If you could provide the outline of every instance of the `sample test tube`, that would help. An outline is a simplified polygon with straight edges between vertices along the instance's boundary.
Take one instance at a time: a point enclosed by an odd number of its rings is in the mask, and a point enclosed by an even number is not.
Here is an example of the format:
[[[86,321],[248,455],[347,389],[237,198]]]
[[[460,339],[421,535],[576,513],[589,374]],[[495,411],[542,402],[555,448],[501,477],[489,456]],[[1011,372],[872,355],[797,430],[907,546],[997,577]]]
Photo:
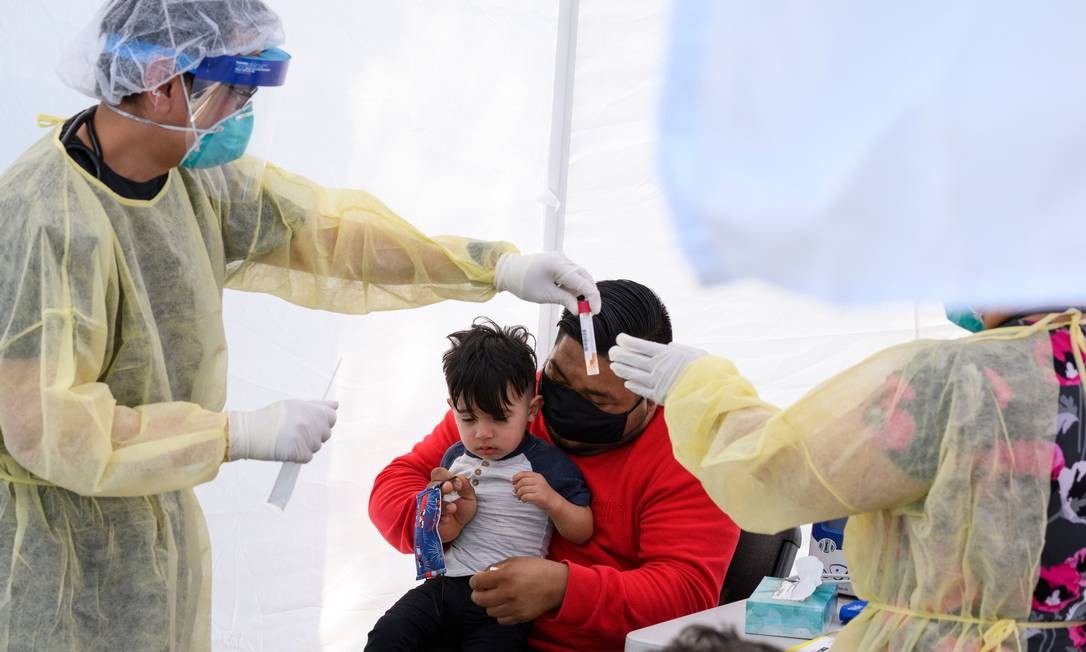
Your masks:
[[[591,310],[588,302],[583,295],[578,296],[578,311],[587,375],[599,375],[599,370],[595,339]]]

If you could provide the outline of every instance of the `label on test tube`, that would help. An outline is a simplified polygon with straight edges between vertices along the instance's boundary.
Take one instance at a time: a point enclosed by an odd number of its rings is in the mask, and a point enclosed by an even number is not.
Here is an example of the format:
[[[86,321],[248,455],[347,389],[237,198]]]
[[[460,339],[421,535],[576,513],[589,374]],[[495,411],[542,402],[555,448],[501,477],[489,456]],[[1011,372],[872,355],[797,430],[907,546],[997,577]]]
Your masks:
[[[599,369],[595,340],[594,329],[590,307],[588,302],[582,295],[578,299],[578,310],[587,375],[599,375]]]

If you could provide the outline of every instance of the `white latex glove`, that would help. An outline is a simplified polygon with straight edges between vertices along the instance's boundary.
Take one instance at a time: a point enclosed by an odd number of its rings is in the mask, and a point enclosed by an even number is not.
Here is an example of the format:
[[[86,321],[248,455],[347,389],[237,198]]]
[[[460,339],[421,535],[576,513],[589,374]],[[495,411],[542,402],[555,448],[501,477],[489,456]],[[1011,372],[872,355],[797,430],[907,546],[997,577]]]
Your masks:
[[[561,254],[554,251],[527,255],[505,254],[497,261],[494,284],[499,291],[507,291],[524,300],[542,304],[560,304],[577,315],[577,296],[582,295],[586,298],[593,314],[599,314],[601,303],[600,295],[592,276],[584,269]]]
[[[231,461],[242,459],[305,463],[311,461],[314,455],[329,438],[337,417],[338,401],[284,400],[252,412],[229,412],[229,457]]]
[[[673,384],[691,362],[708,355],[705,351],[684,345],[673,343],[667,345],[633,337],[623,333],[616,338],[616,345],[611,348],[608,355],[613,373],[625,380],[625,387],[636,394],[663,405]]]

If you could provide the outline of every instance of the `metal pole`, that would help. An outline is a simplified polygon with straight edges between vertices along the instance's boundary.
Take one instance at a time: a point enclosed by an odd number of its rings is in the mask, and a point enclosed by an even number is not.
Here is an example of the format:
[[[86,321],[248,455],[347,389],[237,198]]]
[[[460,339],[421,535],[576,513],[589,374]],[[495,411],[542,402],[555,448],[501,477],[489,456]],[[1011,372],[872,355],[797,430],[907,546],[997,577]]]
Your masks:
[[[543,246],[543,251],[561,251],[564,245],[565,214],[574,87],[579,0],[559,0],[559,9],[552,110],[551,133],[547,172]],[[537,354],[540,365],[544,363],[552,348],[557,332],[556,324],[560,315],[561,307],[553,305],[542,305],[540,311],[540,319],[537,334]]]

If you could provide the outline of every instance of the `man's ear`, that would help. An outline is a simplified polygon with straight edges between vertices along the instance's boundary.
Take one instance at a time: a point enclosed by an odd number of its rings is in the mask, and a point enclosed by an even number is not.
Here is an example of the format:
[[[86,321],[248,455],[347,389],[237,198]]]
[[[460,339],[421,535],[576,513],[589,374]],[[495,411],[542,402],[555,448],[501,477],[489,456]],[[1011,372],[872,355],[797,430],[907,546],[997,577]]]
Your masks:
[[[173,59],[166,57],[158,57],[149,61],[144,70],[143,75],[143,82],[145,87],[150,88],[156,88],[169,82],[172,78],[176,76],[176,65]]]
[[[172,59],[164,58],[151,60],[144,72],[144,83],[152,89],[147,92],[147,101],[155,113],[166,114],[171,113],[177,100],[185,101],[182,76],[174,74],[175,65]]]

